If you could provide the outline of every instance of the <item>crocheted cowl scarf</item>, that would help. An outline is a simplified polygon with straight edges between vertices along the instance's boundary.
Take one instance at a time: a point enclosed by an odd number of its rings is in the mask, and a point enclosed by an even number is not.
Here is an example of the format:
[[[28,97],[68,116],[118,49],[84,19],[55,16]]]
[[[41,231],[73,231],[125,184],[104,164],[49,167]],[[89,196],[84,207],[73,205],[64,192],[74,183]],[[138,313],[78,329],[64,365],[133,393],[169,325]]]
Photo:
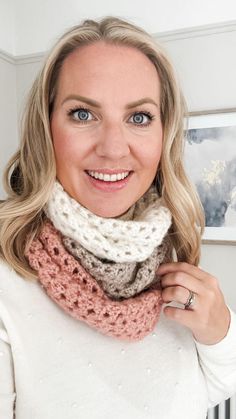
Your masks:
[[[78,243],[67,237],[63,237],[62,241],[65,247],[79,262],[90,275],[94,277],[98,283],[109,296],[116,299],[127,298],[134,296],[150,286],[154,282],[156,281],[156,271],[158,267],[164,260],[167,255],[168,248],[167,241],[164,239],[162,244],[155,248],[151,255],[144,262],[115,263],[112,261],[99,259],[96,256],[89,252]]]
[[[162,199],[158,198],[156,190],[151,187],[141,199],[137,201],[134,208],[133,219],[125,221],[121,219],[107,218],[100,217],[92,213],[67,194],[60,183],[56,181],[50,197],[45,208],[46,214],[56,228],[64,235],[78,242],[86,249],[100,258],[111,260],[115,262],[138,262],[143,261],[150,256],[153,251],[162,241],[167,232],[171,222],[171,216],[170,211],[166,207],[162,205]]]
[[[126,340],[139,340],[143,338],[153,330],[158,320],[162,304],[161,293],[155,272],[158,265],[167,258],[168,248],[165,236],[170,224],[171,217],[167,208],[160,206],[156,195],[154,200],[153,190],[149,190],[128,212],[118,219],[101,219],[106,227],[107,221],[116,223],[124,228],[124,224],[128,223],[131,231],[133,226],[137,230],[137,218],[142,227],[148,228],[145,224],[154,223],[150,214],[160,215],[161,211],[164,227],[156,223],[156,227],[162,237],[157,240],[161,243],[156,247],[157,235],[155,237],[154,246],[149,246],[150,255],[142,262],[116,262],[99,257],[100,252],[91,253],[81,245],[76,234],[65,235],[66,223],[56,228],[52,224],[50,220],[46,221],[39,235],[32,243],[26,254],[30,265],[38,274],[39,280],[49,296],[55,302],[69,314],[95,328],[104,334]],[[64,203],[67,202],[67,216],[71,213],[66,197],[71,204],[78,203],[68,196],[61,186],[57,182],[56,189],[60,196],[60,205],[58,209],[58,199],[55,199],[55,188],[54,192],[53,201],[59,211],[65,212]],[[75,231],[78,232],[79,228],[77,214],[73,214],[70,220],[74,218]],[[148,220],[144,216],[140,222],[140,212],[145,208]],[[94,217],[100,218],[91,213],[86,219],[90,224]],[[53,206],[51,202],[50,210],[45,209],[46,215],[51,216]],[[108,243],[115,237],[110,234]],[[104,229],[100,229],[100,234],[104,236]],[[120,268],[120,276],[116,275]],[[81,226],[82,233],[85,226]],[[129,221],[132,216],[133,221]]]

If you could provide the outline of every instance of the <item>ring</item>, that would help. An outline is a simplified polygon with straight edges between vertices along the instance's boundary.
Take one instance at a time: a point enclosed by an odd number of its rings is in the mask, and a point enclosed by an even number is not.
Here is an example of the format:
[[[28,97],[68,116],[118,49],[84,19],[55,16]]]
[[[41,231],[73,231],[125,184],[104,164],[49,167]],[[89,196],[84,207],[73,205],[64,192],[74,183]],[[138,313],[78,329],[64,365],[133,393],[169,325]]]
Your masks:
[[[189,297],[186,303],[187,304],[184,304],[185,309],[187,309],[192,306],[194,305],[195,299],[195,294],[193,293],[194,292],[189,290]]]

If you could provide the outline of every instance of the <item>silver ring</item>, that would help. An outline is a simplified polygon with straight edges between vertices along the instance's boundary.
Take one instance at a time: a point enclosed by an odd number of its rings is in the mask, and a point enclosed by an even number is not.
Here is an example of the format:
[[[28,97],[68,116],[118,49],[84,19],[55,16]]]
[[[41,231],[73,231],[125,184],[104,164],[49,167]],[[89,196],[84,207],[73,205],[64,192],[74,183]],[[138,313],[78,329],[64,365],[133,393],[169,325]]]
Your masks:
[[[187,304],[184,304],[185,309],[187,309],[192,306],[194,305],[195,301],[195,293],[194,295],[193,291],[189,290],[189,297],[186,303]]]

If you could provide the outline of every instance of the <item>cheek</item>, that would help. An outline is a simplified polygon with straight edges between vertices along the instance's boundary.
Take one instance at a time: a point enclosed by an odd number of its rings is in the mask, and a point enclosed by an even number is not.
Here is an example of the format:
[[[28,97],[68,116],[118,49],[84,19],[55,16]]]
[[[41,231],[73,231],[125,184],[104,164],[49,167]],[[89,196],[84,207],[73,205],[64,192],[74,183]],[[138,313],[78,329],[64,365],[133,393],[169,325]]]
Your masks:
[[[152,138],[147,138],[145,142],[139,151],[140,159],[142,160],[143,166],[144,166],[151,171],[156,170],[160,160],[162,152],[162,136],[160,131],[160,136]]]
[[[66,127],[65,124],[57,124],[52,122],[51,127],[52,136],[54,149],[57,165],[64,166],[70,165],[74,161],[78,161],[79,155],[81,152],[81,148],[78,143],[78,139],[74,132]]]
[[[77,151],[73,141],[73,138],[66,136],[68,137],[64,137],[60,136],[62,137],[54,137],[53,141],[54,149],[55,154],[57,163],[61,164],[65,164],[74,160],[77,154]]]
[[[146,156],[146,165],[147,169],[151,172],[156,172],[157,168],[158,168],[161,156],[161,149],[157,149],[159,150],[155,150],[151,155]]]

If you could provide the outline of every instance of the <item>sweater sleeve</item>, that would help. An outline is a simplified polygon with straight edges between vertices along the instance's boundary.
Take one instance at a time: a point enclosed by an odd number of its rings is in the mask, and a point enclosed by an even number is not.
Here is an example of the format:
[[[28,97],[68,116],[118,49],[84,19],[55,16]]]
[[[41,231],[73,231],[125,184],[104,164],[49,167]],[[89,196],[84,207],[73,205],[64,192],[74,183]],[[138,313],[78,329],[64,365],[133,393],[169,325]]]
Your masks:
[[[14,389],[14,382],[13,363],[10,343],[8,337],[7,333],[3,324],[0,319],[0,418],[9,419],[14,419],[14,407],[15,399],[16,395]]]
[[[195,339],[195,342],[197,349],[201,368],[205,377],[208,390],[208,407],[210,408],[231,397],[236,391],[236,314],[229,308],[231,316],[230,326],[227,335],[221,341],[214,345],[207,345],[199,343]]]

